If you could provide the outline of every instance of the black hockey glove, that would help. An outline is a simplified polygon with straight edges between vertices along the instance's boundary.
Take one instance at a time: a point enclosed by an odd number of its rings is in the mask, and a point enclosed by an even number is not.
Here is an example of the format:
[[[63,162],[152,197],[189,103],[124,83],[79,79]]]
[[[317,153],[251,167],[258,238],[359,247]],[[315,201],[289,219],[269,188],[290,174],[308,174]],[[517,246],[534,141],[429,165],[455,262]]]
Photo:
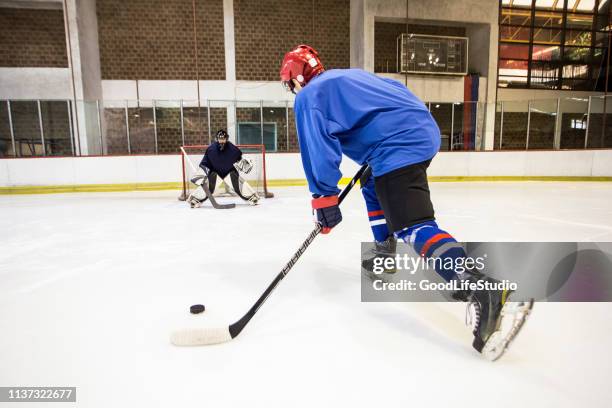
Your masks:
[[[321,232],[324,234],[328,234],[332,229],[342,221],[342,215],[339,206],[338,195],[334,196],[313,197],[312,204],[313,212],[316,222],[320,224],[322,228]]]

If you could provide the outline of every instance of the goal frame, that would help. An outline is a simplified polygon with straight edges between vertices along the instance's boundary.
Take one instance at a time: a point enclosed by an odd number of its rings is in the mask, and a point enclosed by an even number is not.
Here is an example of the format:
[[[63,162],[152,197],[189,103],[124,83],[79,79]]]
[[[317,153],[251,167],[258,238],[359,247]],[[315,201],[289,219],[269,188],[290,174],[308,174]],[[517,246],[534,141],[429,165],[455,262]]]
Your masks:
[[[186,150],[193,149],[199,149],[203,154],[210,144],[197,144],[195,145],[182,145],[180,148],[182,177],[182,192],[178,199],[182,201],[186,200],[189,180],[187,180],[186,157],[188,154]],[[261,151],[262,159],[262,179],[264,195],[265,198],[270,198],[274,197],[274,194],[268,190],[266,168],[266,152],[265,145],[261,144],[239,144],[235,146],[241,149],[257,149]],[[253,153],[257,154],[257,152],[245,152],[248,153]]]

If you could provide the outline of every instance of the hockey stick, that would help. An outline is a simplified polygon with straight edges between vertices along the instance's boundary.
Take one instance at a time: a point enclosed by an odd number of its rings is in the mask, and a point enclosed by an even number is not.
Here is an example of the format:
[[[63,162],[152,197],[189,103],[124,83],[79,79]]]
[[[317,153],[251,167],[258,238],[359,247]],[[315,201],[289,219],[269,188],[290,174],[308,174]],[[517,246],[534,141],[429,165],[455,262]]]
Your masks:
[[[208,174],[207,173],[201,185],[207,197],[210,201],[212,205],[215,209],[229,209],[233,208],[237,205],[233,203],[229,204],[219,204],[214,197],[210,190],[208,186]],[[189,159],[187,161],[193,172],[195,174],[198,172],[194,165]],[[189,199],[186,196],[185,199]]]
[[[210,190],[207,184],[208,183],[208,179],[207,178],[202,182],[201,186],[205,192],[212,205],[215,209],[230,209],[236,207],[236,204],[232,203],[228,204],[221,204],[217,202]]]
[[[321,227],[318,223],[312,232],[311,232],[293,256],[246,314],[239,320],[227,327],[219,328],[211,328],[185,329],[174,332],[171,336],[171,341],[174,345],[181,346],[195,346],[216,344],[226,342],[238,336],[279,283],[285,277],[321,231]],[[365,172],[370,170],[368,165],[363,165],[349,183],[339,195],[339,203],[341,203],[356,183],[363,176]]]

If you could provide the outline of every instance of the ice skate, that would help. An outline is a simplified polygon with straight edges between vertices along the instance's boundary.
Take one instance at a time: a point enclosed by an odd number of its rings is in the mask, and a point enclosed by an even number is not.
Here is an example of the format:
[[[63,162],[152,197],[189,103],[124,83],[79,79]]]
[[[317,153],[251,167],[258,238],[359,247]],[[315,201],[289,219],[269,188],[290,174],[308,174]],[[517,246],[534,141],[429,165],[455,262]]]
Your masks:
[[[187,198],[187,202],[189,203],[191,209],[192,208],[200,208],[206,199],[206,198],[202,200],[199,199],[192,194]]]
[[[252,194],[248,199],[249,204],[253,206],[257,205],[259,201],[259,196],[256,194]]]
[[[374,246],[370,251],[367,258],[362,261],[362,268],[365,274],[372,280],[379,279],[384,279],[384,275],[381,274],[394,274],[397,270],[394,262],[392,267],[387,268],[384,264],[386,259],[394,259],[396,255],[396,249],[397,241],[393,236],[389,236],[386,241],[380,242],[374,241]],[[379,274],[374,271],[375,266],[375,262],[379,262],[383,269]],[[376,261],[376,259],[383,259],[379,261]]]
[[[494,361],[500,358],[523,326],[533,306],[533,300],[515,302],[511,301],[513,291],[505,289],[501,290],[491,290],[484,289],[475,291],[468,295],[467,318],[468,324],[472,323],[474,338],[472,345],[478,351],[488,360]],[[481,275],[474,274],[467,279],[474,282],[479,280],[492,283],[498,283],[495,279]],[[459,298],[466,294],[458,294]]]

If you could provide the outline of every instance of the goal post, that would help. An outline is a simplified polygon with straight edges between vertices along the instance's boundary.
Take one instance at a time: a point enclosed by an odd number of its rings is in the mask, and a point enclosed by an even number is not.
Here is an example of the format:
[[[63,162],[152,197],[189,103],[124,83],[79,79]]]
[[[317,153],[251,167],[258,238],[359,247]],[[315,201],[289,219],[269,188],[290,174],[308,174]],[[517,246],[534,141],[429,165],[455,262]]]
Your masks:
[[[254,166],[248,174],[239,174],[258,194],[261,198],[271,198],[275,195],[268,190],[266,172],[266,157],[264,145],[250,144],[241,144],[236,145],[242,152],[244,158],[252,159]],[[189,195],[196,186],[190,181],[194,176],[202,171],[198,166],[208,146],[209,145],[186,145],[180,147],[182,180],[182,191],[178,199],[182,201],[186,200]],[[217,180],[218,186],[215,190],[214,196],[231,195],[235,195],[230,187],[224,185],[218,176]]]

